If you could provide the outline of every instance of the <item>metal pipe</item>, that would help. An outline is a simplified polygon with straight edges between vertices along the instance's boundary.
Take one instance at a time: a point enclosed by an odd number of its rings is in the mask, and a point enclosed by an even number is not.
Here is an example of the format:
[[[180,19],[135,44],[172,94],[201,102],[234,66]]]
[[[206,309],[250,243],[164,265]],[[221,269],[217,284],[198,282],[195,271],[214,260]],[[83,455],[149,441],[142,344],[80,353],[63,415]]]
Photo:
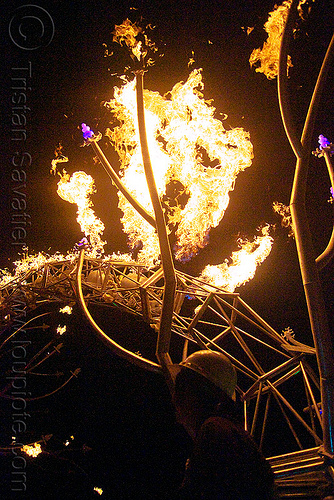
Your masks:
[[[306,393],[308,394],[312,401],[319,423],[322,425],[322,419],[320,413],[319,408],[315,399],[314,394],[311,387],[305,368],[302,359],[300,363],[300,364],[302,371],[303,376],[306,386],[307,390]],[[312,410],[311,413],[312,415]]]
[[[141,204],[137,202],[137,201],[126,188],[119,177],[110,164],[108,160],[104,154],[101,148],[97,142],[97,138],[102,136],[100,134],[97,137],[86,141],[87,144],[90,144],[105,170],[108,175],[112,181],[119,190],[133,207],[151,226],[156,227],[155,219],[149,214]]]
[[[146,133],[144,105],[143,90],[143,76],[144,70],[140,70],[136,72],[136,86],[137,108],[138,123],[140,140],[144,169],[150,194],[155,215],[156,224],[159,240],[164,277],[165,284],[158,336],[156,353],[158,361],[160,362],[165,373],[166,379],[171,387],[172,382],[168,368],[172,363],[169,353],[170,342],[176,285],[176,279],[173,261],[164,215],[157,190],[150,158]]]
[[[288,89],[288,76],[287,72],[288,48],[290,40],[298,13],[297,8],[300,0],[293,0],[293,1],[290,7],[286,23],[282,36],[279,59],[279,69],[277,79],[278,98],[283,125],[288,139],[296,157],[301,157],[303,148],[301,142],[298,136],[294,125],[289,106]]]
[[[129,351],[118,344],[109,337],[97,324],[90,313],[85,302],[82,289],[82,281],[81,277],[85,254],[84,249],[81,249],[77,265],[76,276],[76,290],[79,303],[86,318],[95,331],[102,339],[107,346],[116,354],[141,368],[155,372],[160,373],[162,372],[162,368],[159,364],[155,363]]]
[[[276,388],[270,381],[267,381],[268,385],[277,401],[280,399],[282,402],[291,412],[314,438],[316,442],[320,445],[321,444],[321,440],[317,435],[308,425],[299,414],[292,406],[287,400]],[[289,423],[290,421],[284,411],[284,408],[280,405],[283,413],[286,417],[288,421]],[[294,429],[293,432],[294,436],[295,434]],[[293,429],[291,425],[291,430]],[[299,447],[302,449],[302,446]]]
[[[316,259],[316,264],[317,262],[318,269],[322,269],[330,262],[334,255],[334,223],[330,239],[326,248]],[[333,166],[331,160],[329,151],[324,150],[323,152],[329,175],[331,183],[332,188],[334,188],[334,171]]]
[[[309,316],[316,352],[321,384],[321,396],[323,408],[323,443],[324,453],[334,459],[334,356],[332,340],[329,329],[324,301],[313,248],[311,233],[309,228],[305,204],[308,167],[314,123],[321,94],[330,65],[334,44],[334,35],[331,41],[321,67],[309,107],[303,130],[301,141],[297,139],[292,123],[288,106],[286,65],[287,61],[287,48],[292,35],[298,0],[293,0],[284,31],[282,39],[278,85],[280,108],[285,130],[297,160],[290,203],[291,213],[297,249]]]
[[[250,433],[253,437],[254,435],[255,429],[258,413],[259,411],[260,401],[262,393],[262,385],[263,385],[262,381],[260,381],[258,391],[255,408],[253,416],[253,419]]]
[[[302,134],[303,155],[297,159],[296,168],[291,197],[290,206],[298,255],[306,299],[312,332],[315,346],[320,377],[320,384],[323,415],[323,441],[324,453],[334,459],[334,356],[333,343],[328,324],[325,305],[313,247],[312,238],[308,222],[305,203],[308,167],[313,128],[320,96],[330,64],[331,58],[334,52],[334,36],[333,36],[322,65],[313,94]]]

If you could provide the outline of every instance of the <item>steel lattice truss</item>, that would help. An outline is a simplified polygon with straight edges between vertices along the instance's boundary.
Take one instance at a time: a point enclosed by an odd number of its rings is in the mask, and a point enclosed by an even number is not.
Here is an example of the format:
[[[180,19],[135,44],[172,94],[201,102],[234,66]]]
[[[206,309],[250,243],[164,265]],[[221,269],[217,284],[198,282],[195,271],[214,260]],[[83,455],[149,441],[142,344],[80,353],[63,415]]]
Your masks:
[[[268,433],[267,424],[272,416],[271,408],[272,403],[276,405],[275,416],[277,420],[277,407],[293,436],[299,450],[308,445],[319,446],[321,442],[321,409],[319,405],[319,386],[317,375],[311,367],[315,352],[314,348],[296,341],[290,331],[279,334],[247,304],[238,293],[228,293],[208,285],[202,281],[176,270],[177,286],[174,304],[171,344],[177,341],[178,350],[173,361],[178,362],[187,355],[189,350],[208,348],[223,352],[230,358],[238,373],[238,391],[244,404],[246,426],[256,438],[261,446]],[[124,262],[107,259],[84,258],[81,275],[81,288],[86,306],[101,304],[139,316],[152,327],[152,335],[157,337],[164,290],[164,277],[162,267],[148,269],[134,262]],[[77,276],[78,260],[69,260],[51,261],[7,283],[1,290],[1,305],[6,324],[15,318],[15,303],[25,303],[27,309],[35,307],[38,301],[77,303]],[[298,391],[297,398],[293,398],[294,391]],[[127,357],[132,361],[130,352]]]

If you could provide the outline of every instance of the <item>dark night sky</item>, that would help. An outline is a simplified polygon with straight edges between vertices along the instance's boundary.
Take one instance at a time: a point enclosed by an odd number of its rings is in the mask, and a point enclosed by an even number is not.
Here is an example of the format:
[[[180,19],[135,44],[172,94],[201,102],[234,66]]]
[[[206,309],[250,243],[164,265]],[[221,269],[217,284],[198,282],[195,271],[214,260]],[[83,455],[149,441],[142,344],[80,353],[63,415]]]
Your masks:
[[[79,147],[82,142],[78,127],[83,121],[102,131],[108,119],[100,102],[112,98],[112,88],[121,82],[110,74],[123,72],[125,53],[116,47],[114,56],[105,58],[102,44],[106,43],[113,49],[111,31],[127,17],[134,21],[142,16],[145,23],[156,27],[151,36],[163,55],[147,73],[145,87],[164,93],[189,75],[188,61],[194,51],[195,67],[202,67],[206,98],[213,98],[217,111],[229,115],[224,126],[240,126],[249,131],[254,150],[253,165],[238,177],[226,215],[219,227],[211,232],[210,243],[184,270],[197,275],[207,263],[220,263],[236,249],[235,242],[239,234],[252,238],[258,226],[264,222],[276,224],[275,241],[271,255],[258,270],[256,277],[240,291],[242,296],[279,331],[289,326],[294,329],[299,340],[309,342],[310,335],[295,246],[272,211],[272,202],[277,200],[288,205],[294,171],[295,159],[284,133],[278,107],[276,83],[250,69],[248,61],[251,50],[262,45],[265,35],[262,26],[275,2],[259,0],[164,1],[120,1],[68,2],[51,0],[45,7],[45,38],[54,31],[51,42],[35,50],[26,50],[16,46],[23,43],[15,29],[16,9],[23,3],[8,1],[2,15],[3,41],[1,83],[2,129],[1,142],[1,267],[10,267],[18,252],[11,235],[12,199],[16,185],[11,178],[13,154],[31,154],[31,164],[25,163],[26,181],[22,189],[31,223],[27,230],[28,251],[67,252],[82,237],[75,215],[76,208],[61,200],[56,193],[57,178],[48,173],[56,144],[61,142],[70,161],[65,168],[70,172],[83,169],[94,177],[97,191],[93,198],[96,213],[106,225],[107,253],[127,250],[125,237],[121,230],[115,189],[111,186],[102,168],[93,163],[91,150]],[[102,428],[113,424],[100,416],[103,411],[120,426],[123,439],[126,425],[136,436],[122,448],[113,429],[106,442],[116,442],[111,459],[105,446],[102,451],[115,469],[108,484],[106,468],[99,470],[109,487],[109,498],[133,498],[110,493],[110,488],[118,473],[125,479],[127,467],[135,471],[136,481],[143,473],[143,484],[147,485],[161,473],[165,482],[172,468],[167,472],[156,464],[164,453],[176,453],[177,461],[183,459],[182,451],[177,451],[178,428],[173,426],[172,441],[161,443],[164,427],[173,421],[167,395],[160,380],[116,359],[102,347],[96,347],[96,362],[87,353],[95,345],[85,330],[85,341],[75,346],[74,351],[84,345],[78,364],[90,360],[91,368],[74,391],[73,400],[78,402],[80,391],[87,390],[88,416],[81,421],[80,440],[104,441]],[[329,42],[334,23],[330,2],[317,1],[291,49],[294,64],[290,81],[292,107],[298,130],[302,127],[307,106],[323,56]],[[321,253],[331,231],[332,207],[328,202],[330,185],[323,160],[312,157],[310,169],[308,197],[308,207],[316,252]],[[11,123],[13,108],[11,101],[13,80],[21,68],[26,68],[31,67],[27,92],[26,141],[14,141]],[[321,104],[315,131],[314,149],[320,132],[333,141],[333,76],[332,70]],[[59,413],[71,429],[84,406],[81,400],[72,420],[58,399],[51,413]],[[328,309],[334,306],[329,293],[333,285],[333,263],[322,274]],[[140,448],[145,432],[152,435],[152,449]],[[137,431],[131,406],[144,423]],[[111,390],[110,401],[118,401],[117,411],[100,394],[107,396]],[[140,462],[147,460],[146,472],[140,472]],[[102,363],[114,365],[112,370],[101,370]],[[123,468],[116,466],[118,452],[122,458]],[[248,37],[242,27],[255,27]],[[15,41],[7,35],[10,24]],[[93,399],[97,383],[99,398]],[[71,498],[82,498],[76,491]],[[121,422],[123,411],[126,416],[122,427]],[[137,325],[130,319],[132,329]],[[152,478],[147,470],[152,467]],[[162,451],[153,450],[160,445]]]

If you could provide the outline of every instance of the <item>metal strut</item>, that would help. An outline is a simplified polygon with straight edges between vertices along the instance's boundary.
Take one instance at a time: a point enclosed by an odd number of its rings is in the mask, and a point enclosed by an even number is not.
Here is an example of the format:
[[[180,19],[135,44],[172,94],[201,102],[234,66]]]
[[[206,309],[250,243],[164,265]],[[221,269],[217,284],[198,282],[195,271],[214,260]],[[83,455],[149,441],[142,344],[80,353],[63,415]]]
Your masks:
[[[318,106],[334,50],[334,35],[331,41],[321,67],[306,117],[301,139],[299,140],[293,127],[288,103],[287,88],[287,49],[291,38],[298,0],[293,0],[289,13],[283,36],[280,55],[278,82],[279,101],[281,114],[286,132],[292,148],[297,158],[295,173],[291,195],[290,206],[297,249],[312,333],[315,345],[321,385],[323,444],[323,452],[327,457],[334,458],[334,356],[333,345],[328,323],[327,315],[312,240],[311,232],[309,227],[305,202],[309,159],[311,152],[312,135]]]
[[[170,386],[172,382],[168,369],[172,362],[169,353],[169,351],[176,285],[175,271],[173,261],[164,215],[157,190],[150,158],[146,133],[143,92],[143,76],[144,70],[138,70],[136,73],[136,87],[137,109],[138,122],[141,147],[144,169],[155,215],[156,224],[160,246],[162,264],[165,284],[158,336],[156,355],[158,360],[161,364],[168,382]]]

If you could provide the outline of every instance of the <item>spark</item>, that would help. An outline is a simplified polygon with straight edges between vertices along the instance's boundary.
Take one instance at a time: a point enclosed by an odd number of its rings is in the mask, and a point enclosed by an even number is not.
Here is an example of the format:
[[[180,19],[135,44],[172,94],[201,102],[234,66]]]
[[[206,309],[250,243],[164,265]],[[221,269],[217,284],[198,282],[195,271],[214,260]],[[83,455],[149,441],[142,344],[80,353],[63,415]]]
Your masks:
[[[192,50],[192,56],[193,57],[189,58],[188,65],[188,67],[192,66],[195,62],[194,56],[194,52]]]
[[[104,494],[103,493],[103,489],[98,487],[94,487],[94,491],[95,491],[100,495]]]
[[[250,34],[254,29],[254,27],[242,27],[241,29],[249,36]]]

